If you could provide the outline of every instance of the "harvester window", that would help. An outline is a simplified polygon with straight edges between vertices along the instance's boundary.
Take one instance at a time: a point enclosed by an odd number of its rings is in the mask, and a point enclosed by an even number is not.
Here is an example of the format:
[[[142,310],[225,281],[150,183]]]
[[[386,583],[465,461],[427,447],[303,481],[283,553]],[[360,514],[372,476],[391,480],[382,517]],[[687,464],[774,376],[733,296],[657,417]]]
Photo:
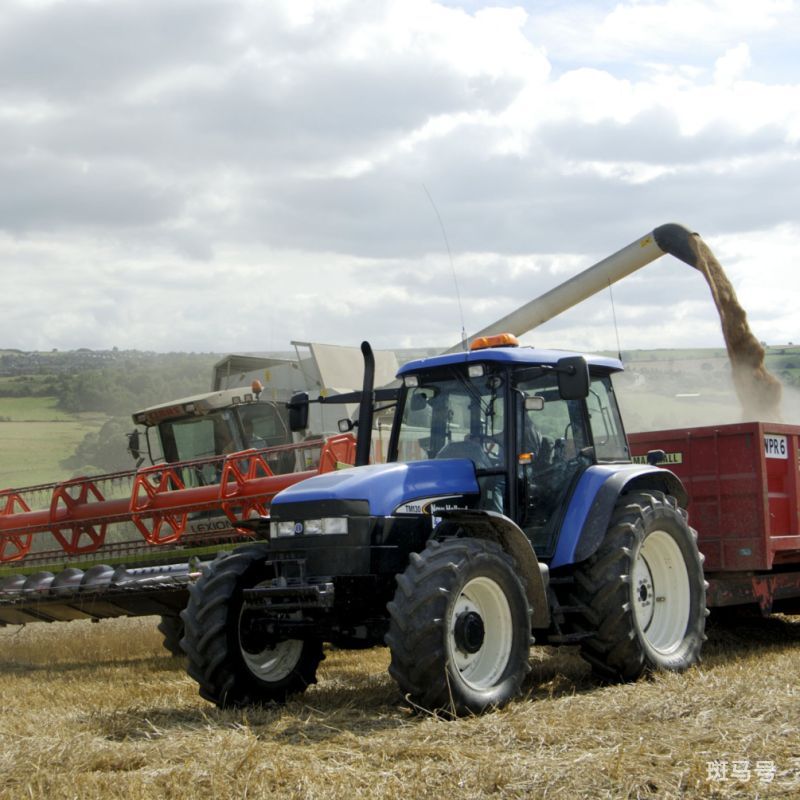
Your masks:
[[[287,418],[282,417],[277,407],[271,404],[264,403],[241,407],[240,412],[243,430],[245,435],[245,446],[259,449],[292,443]]]
[[[242,449],[236,437],[233,418],[228,410],[201,417],[190,417],[164,422],[159,426],[161,439],[164,444],[165,454],[169,462],[212,458]],[[215,483],[218,479],[219,463],[209,463],[191,468],[183,468],[182,477],[186,486]]]
[[[193,418],[167,423],[171,430],[175,445],[175,460],[187,460],[214,455],[215,451],[214,444],[214,424],[212,418]]]

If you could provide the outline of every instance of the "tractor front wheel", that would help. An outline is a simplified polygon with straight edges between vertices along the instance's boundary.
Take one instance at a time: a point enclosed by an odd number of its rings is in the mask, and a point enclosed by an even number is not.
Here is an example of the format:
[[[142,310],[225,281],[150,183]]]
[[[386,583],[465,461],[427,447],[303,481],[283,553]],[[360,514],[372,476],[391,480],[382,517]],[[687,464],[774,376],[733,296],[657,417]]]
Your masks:
[[[488,708],[502,706],[519,693],[522,682],[529,669],[528,659],[531,636],[531,611],[523,584],[516,573],[513,559],[494,542],[466,538],[430,542],[421,554],[412,554],[408,567],[397,579],[397,590],[393,601],[389,603],[390,625],[386,640],[391,652],[390,673],[413,705],[455,716],[482,712]]]
[[[181,645],[188,658],[188,672],[198,682],[200,695],[221,708],[284,702],[289,696],[303,692],[308,685],[316,682],[316,669],[324,657],[320,640],[315,638],[267,641],[254,641],[252,636],[246,635],[248,613],[243,607],[243,590],[255,586],[264,581],[264,565],[267,551],[259,544],[245,546],[216,558],[195,585],[190,586],[190,602],[181,614],[185,630]]]

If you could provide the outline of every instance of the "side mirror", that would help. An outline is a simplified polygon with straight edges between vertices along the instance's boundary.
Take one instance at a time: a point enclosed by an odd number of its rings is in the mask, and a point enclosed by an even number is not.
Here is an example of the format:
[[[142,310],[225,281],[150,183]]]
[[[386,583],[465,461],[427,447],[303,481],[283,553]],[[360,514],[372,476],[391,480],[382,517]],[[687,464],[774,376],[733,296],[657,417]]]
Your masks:
[[[422,411],[428,407],[428,398],[423,394],[417,392],[411,396],[410,405],[410,410],[414,412]]]
[[[128,450],[134,460],[140,459],[141,454],[140,437],[138,429],[128,434]]]
[[[583,356],[571,356],[559,359],[556,364],[556,368],[560,396],[566,400],[585,399],[589,394],[589,387],[590,383],[588,365]]]
[[[338,420],[337,425],[339,432],[343,434],[347,433],[351,431],[356,427],[356,423],[352,420],[348,418],[345,418]]]
[[[300,432],[308,429],[309,405],[309,398],[308,393],[303,392],[293,396],[287,406],[289,413],[289,427],[292,432]]]
[[[655,466],[666,461],[666,452],[661,449],[656,450],[651,450],[647,452],[647,463],[651,465]]]
[[[537,395],[527,396],[526,395],[524,403],[526,411],[542,411],[545,406],[545,401],[544,397]]]

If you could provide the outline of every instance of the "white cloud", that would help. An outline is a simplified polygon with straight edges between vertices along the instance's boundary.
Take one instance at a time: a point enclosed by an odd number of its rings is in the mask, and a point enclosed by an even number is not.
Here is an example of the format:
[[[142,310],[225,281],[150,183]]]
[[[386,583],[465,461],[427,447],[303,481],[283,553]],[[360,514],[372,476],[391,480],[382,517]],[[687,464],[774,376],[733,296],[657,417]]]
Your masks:
[[[0,346],[33,347],[107,346],[228,351],[280,348],[293,338],[355,343],[368,336],[378,345],[453,345],[461,326],[449,260],[423,184],[435,198],[452,246],[467,327],[474,331],[657,225],[675,219],[697,228],[718,248],[762,339],[795,339],[792,262],[800,237],[793,221],[800,198],[800,83],[790,67],[780,73],[777,55],[795,42],[796,16],[792,2],[648,2],[529,4],[514,8],[415,0],[262,3],[255,0],[126,0],[105,4],[75,0],[51,5],[10,3],[0,28],[0,177],[9,190],[0,201],[0,260],[4,284],[17,287],[0,293]],[[722,340],[704,289],[691,274],[654,265],[615,289],[623,347],[716,344]],[[599,297],[536,331],[534,341],[553,346],[616,348],[608,297]],[[774,310],[773,296],[782,286],[793,304]]]
[[[606,50],[614,49],[620,58],[631,52],[685,54],[723,47],[732,40],[757,33],[773,30],[793,8],[792,0],[765,0],[755,3],[745,0],[668,0],[664,2],[635,2],[618,3],[602,21],[595,32],[599,40],[599,47]]]
[[[736,81],[740,79],[743,74],[751,64],[751,60],[749,48],[746,43],[741,43],[736,46],[726,51],[723,56],[717,59],[715,63],[714,74],[714,82],[720,85],[730,86]]]

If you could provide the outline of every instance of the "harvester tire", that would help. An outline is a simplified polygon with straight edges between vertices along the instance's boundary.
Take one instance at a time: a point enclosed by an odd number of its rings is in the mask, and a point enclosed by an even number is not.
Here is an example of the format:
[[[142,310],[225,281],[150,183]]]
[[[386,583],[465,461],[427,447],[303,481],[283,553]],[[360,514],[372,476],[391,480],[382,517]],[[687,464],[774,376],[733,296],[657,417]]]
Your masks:
[[[522,683],[530,668],[528,661],[531,638],[531,610],[523,583],[516,572],[514,560],[497,543],[471,538],[430,541],[422,554],[413,553],[405,572],[397,577],[396,597],[388,604],[390,626],[385,640],[391,651],[390,673],[411,705],[453,717],[482,712],[489,708],[502,706],[519,694]]]
[[[656,670],[682,671],[698,663],[705,636],[706,604],[706,586],[696,533],[688,524],[686,514],[672,497],[656,491],[642,491],[623,494],[618,501],[605,537],[597,552],[575,570],[575,604],[583,608],[583,620],[575,627],[588,636],[581,641],[581,653],[598,677],[607,681],[629,681]]]
[[[289,696],[303,692],[309,684],[316,683],[316,669],[324,657],[321,641],[315,638],[265,642],[256,651],[252,645],[246,648],[241,642],[240,627],[243,617],[243,589],[254,587],[265,579],[264,562],[269,551],[262,545],[251,544],[222,555],[213,561],[197,582],[189,587],[190,598],[186,608],[180,613],[186,630],[181,645],[188,658],[187,672],[198,682],[200,695],[221,708],[241,707],[285,702]]]
[[[184,634],[184,628],[183,623],[179,616],[175,615],[162,615],[158,628],[163,637],[162,642],[163,646],[168,652],[174,656],[185,656],[181,645],[181,640]]]

